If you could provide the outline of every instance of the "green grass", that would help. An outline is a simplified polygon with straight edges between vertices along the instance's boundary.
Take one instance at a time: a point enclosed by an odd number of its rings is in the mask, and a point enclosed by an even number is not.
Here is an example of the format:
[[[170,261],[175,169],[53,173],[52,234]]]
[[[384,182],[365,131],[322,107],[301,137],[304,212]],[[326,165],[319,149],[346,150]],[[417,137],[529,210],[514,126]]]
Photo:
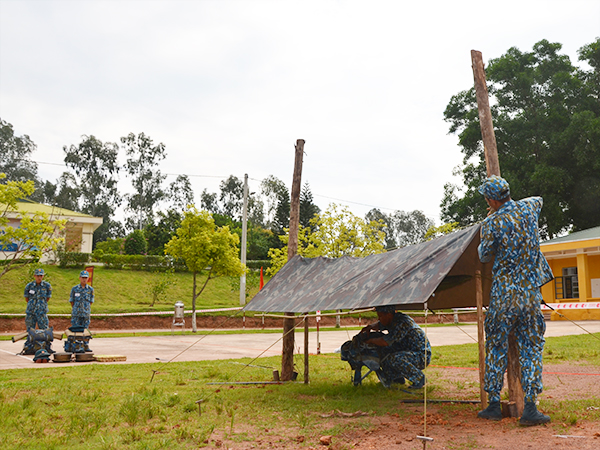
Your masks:
[[[272,370],[280,368],[280,357],[215,361],[136,364],[65,366],[0,371],[0,441],[3,449],[49,449],[72,448],[109,449],[183,449],[204,447],[206,441],[222,440],[225,448],[236,442],[265,442],[264,449],[272,446],[266,442],[289,441],[301,435],[306,438],[297,448],[314,446],[321,434],[341,435],[352,429],[372,429],[378,425],[373,416],[396,415],[401,419],[415,413],[400,400],[420,398],[419,394],[383,389],[372,374],[358,388],[352,387],[350,367],[336,355],[311,355],[310,360],[310,385],[300,382],[275,385],[232,383],[269,381],[272,377]],[[600,411],[589,407],[597,405],[600,398],[597,393],[589,398],[570,401],[543,399],[541,409],[552,412],[554,430],[565,433],[580,420],[600,421]],[[568,358],[569,363],[598,365],[597,340],[590,336],[548,338],[548,345],[556,352],[568,352],[575,338],[581,350]],[[433,364],[445,366],[477,367],[477,346],[467,345],[435,347]],[[477,384],[457,386],[453,394],[448,392],[441,370],[430,367],[427,371],[429,380],[428,397],[444,399],[463,391],[468,398],[477,398],[479,389]],[[479,405],[449,404],[438,407],[442,416],[449,417],[459,410],[475,414]],[[341,422],[322,418],[333,411],[348,413],[363,411],[369,415]],[[303,356],[295,356],[296,367],[303,368]],[[200,416],[197,400],[202,400]]]
[[[94,313],[112,313],[158,311],[172,311],[175,301],[183,301],[187,310],[191,308],[191,302],[193,286],[192,273],[174,273],[176,283],[168,290],[168,300],[151,307],[152,296],[147,290],[150,285],[160,278],[161,274],[149,272],[108,269],[97,266],[94,270],[93,284],[95,291]],[[49,305],[49,314],[71,313],[71,309],[68,300],[71,288],[80,282],[78,278],[80,269],[62,269],[56,266],[44,265],[43,269],[48,273],[45,279],[51,283],[53,288],[53,295]],[[239,307],[239,278],[220,277],[210,280],[205,290],[198,298],[196,304],[196,309]],[[0,279],[0,310],[4,313],[24,313],[25,303],[23,295],[25,284],[33,279],[28,279],[28,270],[19,268],[9,272]],[[200,274],[197,281],[199,287],[206,281],[206,275]],[[259,290],[255,288],[250,291],[250,299]]]

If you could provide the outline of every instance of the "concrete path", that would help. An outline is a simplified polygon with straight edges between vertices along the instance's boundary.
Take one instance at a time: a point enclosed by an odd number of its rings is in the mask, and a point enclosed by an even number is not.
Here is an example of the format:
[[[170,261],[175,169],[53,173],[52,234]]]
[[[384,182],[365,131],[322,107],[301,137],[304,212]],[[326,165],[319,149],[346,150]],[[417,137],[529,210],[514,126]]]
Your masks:
[[[261,334],[202,335],[184,336],[180,334],[164,336],[147,336],[92,339],[90,345],[95,355],[124,355],[128,359],[124,362],[108,363],[95,362],[92,364],[110,364],[153,363],[159,361],[186,361],[231,359],[247,357],[254,358],[261,356],[276,356],[281,354],[281,333]],[[16,355],[23,349],[23,341],[0,341],[0,370],[24,368],[45,368],[67,365],[90,364],[81,362],[63,363],[33,364],[31,356]],[[476,325],[459,326],[427,327],[426,332],[432,346],[472,343],[477,342],[477,330]],[[353,330],[319,332],[319,341],[321,345],[321,353],[332,353],[359,331]],[[552,321],[547,323],[546,337],[568,335],[577,335],[587,333],[583,329],[568,321]],[[583,321],[576,323],[591,333],[600,333],[600,321]],[[303,353],[304,343],[303,332],[295,334],[296,353]],[[317,332],[311,332],[309,338],[309,351],[314,354],[317,350]],[[63,351],[63,341],[54,340],[53,349],[59,352]]]

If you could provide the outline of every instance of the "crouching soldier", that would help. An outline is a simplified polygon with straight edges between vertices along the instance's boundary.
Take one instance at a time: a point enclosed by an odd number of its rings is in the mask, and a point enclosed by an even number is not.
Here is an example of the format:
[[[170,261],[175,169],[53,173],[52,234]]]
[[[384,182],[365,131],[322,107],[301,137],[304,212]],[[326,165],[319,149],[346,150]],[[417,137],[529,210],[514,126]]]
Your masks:
[[[410,388],[419,389],[425,385],[426,378],[423,371],[430,362],[431,358],[431,347],[422,329],[408,316],[395,310],[395,305],[375,307],[379,320],[374,324],[365,326],[359,334],[342,346],[341,359],[348,361],[354,372],[354,384],[359,385],[362,379],[361,369],[363,365],[375,371],[383,386],[390,387],[392,383],[404,384],[407,379],[411,384]]]

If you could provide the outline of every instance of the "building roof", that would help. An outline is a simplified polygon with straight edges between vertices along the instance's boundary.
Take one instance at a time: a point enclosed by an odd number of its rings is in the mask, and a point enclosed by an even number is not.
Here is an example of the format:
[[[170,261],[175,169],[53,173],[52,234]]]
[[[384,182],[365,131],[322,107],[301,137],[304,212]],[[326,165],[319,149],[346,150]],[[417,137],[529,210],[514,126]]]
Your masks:
[[[561,243],[580,241],[596,239],[600,239],[600,226],[592,228],[572,233],[568,235],[560,237],[546,241],[540,243],[540,245],[547,245]]]
[[[16,210],[9,209],[8,213],[9,217],[18,218],[20,214],[24,213],[27,214],[44,213],[55,219],[68,219],[73,222],[94,224],[96,228],[103,223],[103,218],[90,215],[66,209],[34,202],[26,199],[22,199],[18,201]]]

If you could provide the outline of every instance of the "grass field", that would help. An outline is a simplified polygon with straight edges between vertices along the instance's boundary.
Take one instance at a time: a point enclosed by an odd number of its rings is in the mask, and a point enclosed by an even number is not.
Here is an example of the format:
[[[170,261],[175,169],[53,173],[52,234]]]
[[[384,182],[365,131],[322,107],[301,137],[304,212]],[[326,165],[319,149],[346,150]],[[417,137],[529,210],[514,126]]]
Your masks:
[[[94,270],[93,284],[95,291],[94,313],[107,313],[161,311],[172,311],[175,301],[183,301],[187,309],[191,309],[191,303],[193,284],[191,273],[174,273],[175,284],[168,289],[167,300],[156,304],[152,308],[152,295],[147,289],[163,275],[157,273],[138,271],[107,269],[97,266]],[[49,313],[59,314],[72,312],[68,300],[71,288],[79,283],[80,269],[62,269],[56,266],[42,265],[47,274],[45,279],[51,283],[53,288],[53,295],[49,305]],[[210,280],[204,292],[197,298],[196,309],[234,307],[239,305],[239,278],[219,277]],[[25,284],[34,279],[29,277],[29,271],[24,269],[15,269],[0,278],[0,311],[4,313],[24,313],[25,303],[23,295]],[[206,274],[200,274],[196,283],[200,286],[206,281]],[[254,287],[250,290],[248,301],[258,291],[258,287]]]
[[[401,400],[420,398],[421,394],[409,393],[404,390],[384,390],[371,375],[359,389],[351,386],[349,366],[336,355],[312,355],[310,359],[310,385],[300,382],[277,385],[263,384],[234,384],[240,382],[257,383],[271,379],[273,370],[280,367],[280,357],[234,360],[143,364],[66,366],[0,371],[0,441],[3,449],[52,449],[75,448],[98,449],[178,449],[199,448],[207,445],[233,448],[238,444],[261,442],[289,442],[299,436],[303,437],[294,448],[303,448],[325,434],[336,436],[353,427],[367,430],[374,427],[371,418],[390,414],[401,419],[408,414]],[[435,366],[477,367],[477,348],[475,344],[435,348],[431,367],[427,369],[429,398],[478,398],[477,384],[462,384],[454,394],[449,394]],[[547,339],[545,363],[568,361],[571,365],[600,366],[600,354],[597,334]],[[573,411],[587,411],[586,420],[600,421],[600,410],[594,409],[600,400],[600,390],[590,398],[579,400],[544,399],[540,407],[552,410],[553,421],[562,431],[576,425],[578,418]],[[449,404],[440,406],[440,411],[447,416],[466,409],[474,416],[478,406]],[[332,411],[365,413],[341,424],[325,418]],[[295,366],[303,368],[303,361],[298,359]],[[201,416],[197,402],[201,400]]]

